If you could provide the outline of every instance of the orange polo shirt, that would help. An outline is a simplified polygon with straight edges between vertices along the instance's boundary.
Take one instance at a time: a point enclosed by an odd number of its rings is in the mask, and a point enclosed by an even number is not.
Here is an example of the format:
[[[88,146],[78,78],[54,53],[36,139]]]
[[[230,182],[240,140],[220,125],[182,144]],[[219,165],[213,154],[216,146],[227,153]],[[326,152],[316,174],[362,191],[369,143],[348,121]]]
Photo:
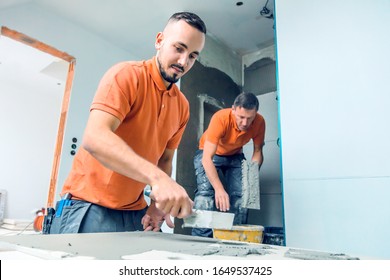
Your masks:
[[[203,149],[206,140],[217,145],[216,154],[222,156],[233,155],[242,152],[242,147],[252,139],[255,145],[261,145],[264,143],[265,133],[265,120],[258,112],[248,131],[241,131],[239,130],[231,108],[218,110],[211,118],[208,128],[203,134],[199,142],[199,149]]]
[[[165,149],[177,149],[189,118],[189,102],[174,83],[169,90],[166,89],[156,63],[155,56],[151,60],[136,62],[131,61],[119,63],[108,70],[101,80],[92,104],[90,110],[101,110],[114,115],[122,122],[115,133],[120,137],[139,155],[152,163],[157,164]],[[143,195],[144,184],[110,170],[105,167],[93,157],[81,146],[75,156],[71,171],[63,187],[62,194],[70,192],[75,199],[80,199],[114,209],[121,209],[136,210],[143,209],[146,205]]]

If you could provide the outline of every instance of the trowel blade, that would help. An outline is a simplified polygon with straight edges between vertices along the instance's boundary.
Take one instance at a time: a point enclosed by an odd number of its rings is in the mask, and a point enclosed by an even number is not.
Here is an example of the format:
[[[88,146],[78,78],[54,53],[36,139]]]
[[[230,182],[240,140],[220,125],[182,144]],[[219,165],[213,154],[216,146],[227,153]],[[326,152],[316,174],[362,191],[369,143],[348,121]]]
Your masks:
[[[183,219],[183,227],[202,228],[225,229],[231,229],[233,225],[234,215],[233,213],[229,213],[203,210],[193,209],[193,214]]]

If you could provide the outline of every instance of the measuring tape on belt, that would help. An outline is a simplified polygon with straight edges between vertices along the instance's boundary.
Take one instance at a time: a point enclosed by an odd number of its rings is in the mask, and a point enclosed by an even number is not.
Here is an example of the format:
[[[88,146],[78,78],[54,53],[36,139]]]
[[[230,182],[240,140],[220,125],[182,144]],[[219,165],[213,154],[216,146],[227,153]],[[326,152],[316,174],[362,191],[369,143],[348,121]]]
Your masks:
[[[34,230],[38,232],[42,232],[44,223],[45,217],[49,213],[54,212],[54,203],[56,187],[55,184],[55,180],[52,179],[50,182],[49,192],[48,195],[46,208],[42,208],[42,209],[37,211],[36,214],[33,225]]]

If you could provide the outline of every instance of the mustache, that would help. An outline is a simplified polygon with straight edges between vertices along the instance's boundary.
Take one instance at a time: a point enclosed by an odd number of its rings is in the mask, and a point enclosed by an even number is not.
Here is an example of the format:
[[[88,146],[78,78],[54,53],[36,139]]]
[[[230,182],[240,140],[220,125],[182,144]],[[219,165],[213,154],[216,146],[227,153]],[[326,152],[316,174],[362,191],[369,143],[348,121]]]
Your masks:
[[[180,65],[176,64],[172,64],[171,67],[174,67],[179,69],[183,72],[184,72],[184,68]]]

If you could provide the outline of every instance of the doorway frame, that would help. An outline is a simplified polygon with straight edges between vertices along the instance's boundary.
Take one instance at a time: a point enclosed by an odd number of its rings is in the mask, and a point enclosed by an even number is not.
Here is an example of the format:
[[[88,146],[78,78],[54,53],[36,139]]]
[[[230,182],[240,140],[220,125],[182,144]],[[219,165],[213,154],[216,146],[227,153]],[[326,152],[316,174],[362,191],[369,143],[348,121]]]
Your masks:
[[[65,88],[62,100],[61,111],[57,133],[54,156],[52,166],[47,202],[46,208],[50,208],[54,207],[54,202],[56,191],[56,187],[58,179],[58,173],[64,137],[64,133],[69,106],[72,86],[73,82],[76,59],[67,53],[59,50],[36,39],[15,30],[13,30],[5,26],[1,26],[1,35],[9,38],[34,48],[38,50],[67,61],[69,64],[68,72],[66,80]]]

